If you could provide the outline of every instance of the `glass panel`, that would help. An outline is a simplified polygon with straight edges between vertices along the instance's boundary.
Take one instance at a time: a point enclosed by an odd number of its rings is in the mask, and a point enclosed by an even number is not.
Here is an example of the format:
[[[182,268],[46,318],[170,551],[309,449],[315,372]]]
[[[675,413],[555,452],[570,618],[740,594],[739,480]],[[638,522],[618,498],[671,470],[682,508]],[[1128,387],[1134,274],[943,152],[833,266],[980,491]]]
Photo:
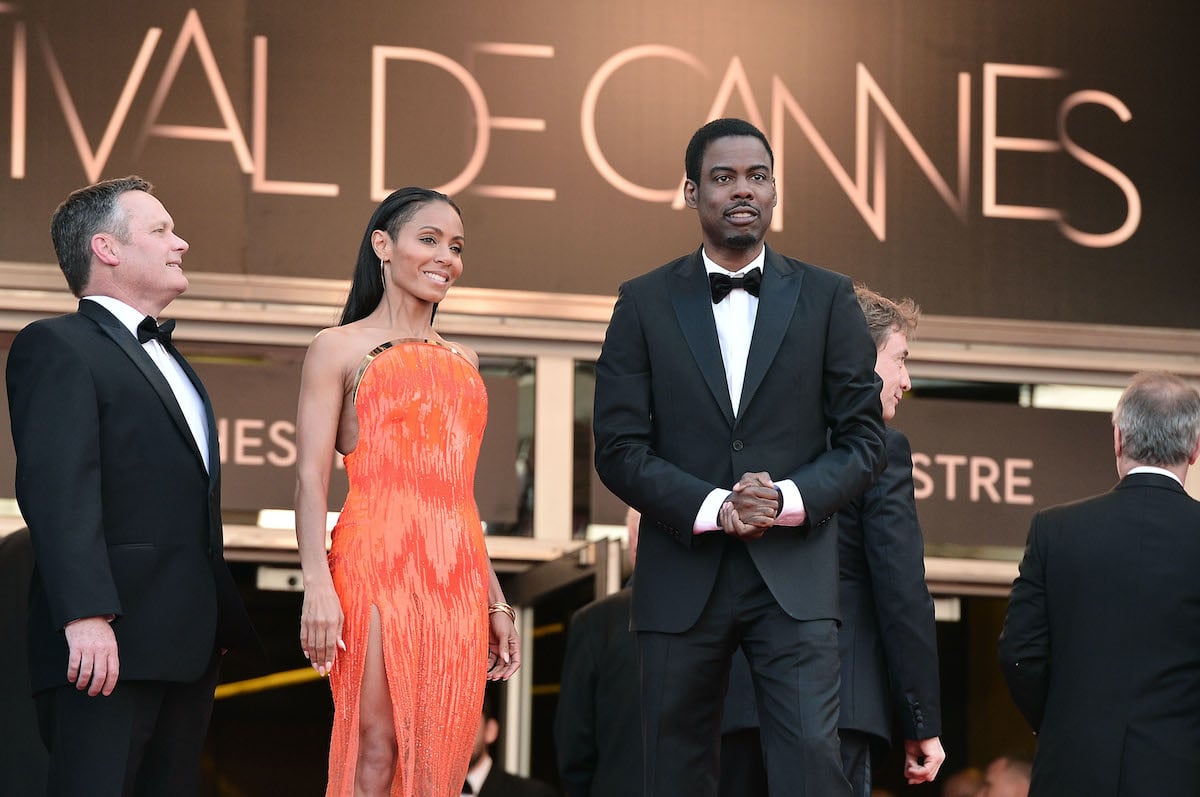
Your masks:
[[[575,370],[575,421],[574,516],[576,520],[574,534],[575,538],[585,538],[591,532],[591,537],[623,536],[626,506],[601,483],[594,466],[594,441],[592,431],[593,402],[595,389],[595,363],[578,361]],[[616,527],[611,529],[598,527]]]
[[[475,491],[486,534],[531,536],[533,520],[533,466],[535,362],[532,358],[481,356],[480,370],[489,392],[488,423],[477,468]]]

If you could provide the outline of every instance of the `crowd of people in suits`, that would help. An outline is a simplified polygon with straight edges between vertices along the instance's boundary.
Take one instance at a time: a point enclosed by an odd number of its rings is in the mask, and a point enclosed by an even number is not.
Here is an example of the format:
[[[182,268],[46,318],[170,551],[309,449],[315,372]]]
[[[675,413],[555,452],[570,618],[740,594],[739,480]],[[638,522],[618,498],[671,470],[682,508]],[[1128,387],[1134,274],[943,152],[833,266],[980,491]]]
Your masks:
[[[933,606],[925,581],[908,440],[889,424],[910,384],[906,363],[918,309],[771,249],[764,241],[777,200],[773,152],[763,132],[741,119],[718,119],[697,130],[685,151],[684,201],[699,219],[702,247],[621,286],[595,372],[595,469],[609,489],[635,510],[630,527],[633,584],[576,614],[571,623],[555,735],[562,782],[570,797],[787,795],[870,797],[873,752],[898,730],[908,784],[933,782],[944,762]],[[10,345],[6,377],[17,466],[16,492],[37,565],[29,593],[29,667],[52,795],[192,795],[223,654],[255,645],[255,634],[223,556],[219,457],[212,402],[158,316],[188,287],[181,260],[189,248],[146,181],[131,176],[74,191],[53,215],[51,237],[78,311],[28,324]],[[1112,414],[1118,486],[1107,494],[1036,514],[1008,607],[998,654],[1014,700],[1039,737],[1035,760],[1004,757],[960,781],[985,796],[1031,795],[1200,795],[1200,505],[1183,488],[1189,466],[1200,458],[1200,393],[1177,375],[1136,374]],[[360,265],[372,307],[399,303],[390,317],[432,323],[433,309],[461,270],[461,213],[439,194],[434,215],[419,216],[426,201],[368,230]],[[453,618],[473,630],[479,682],[508,678],[520,663],[514,615],[486,562],[474,561],[462,594],[480,598]],[[381,708],[382,718],[331,794],[353,792],[355,769],[379,762],[383,787],[413,776],[417,790],[432,788],[398,744],[411,712],[394,711],[384,673],[368,670],[375,698],[352,691],[342,719],[357,729],[359,707]],[[486,700],[474,740],[437,775],[446,788],[489,797],[550,795],[550,787],[504,774],[487,753],[499,730]],[[344,648],[336,594],[317,623],[305,623],[304,648],[323,675]],[[456,368],[476,368],[478,360],[439,339],[423,339]],[[346,423],[346,390],[320,403],[331,431]],[[369,661],[381,662],[377,609],[370,609]]]

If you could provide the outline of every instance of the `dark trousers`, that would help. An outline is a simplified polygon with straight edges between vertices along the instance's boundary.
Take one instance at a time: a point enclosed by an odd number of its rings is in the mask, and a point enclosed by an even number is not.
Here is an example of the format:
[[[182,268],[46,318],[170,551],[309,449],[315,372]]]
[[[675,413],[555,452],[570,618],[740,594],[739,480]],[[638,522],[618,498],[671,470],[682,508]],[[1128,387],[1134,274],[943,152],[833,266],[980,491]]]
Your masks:
[[[719,797],[763,797],[768,794],[761,742],[758,728],[747,728],[722,734]],[[839,730],[843,773],[850,783],[853,797],[870,797],[872,790],[872,746],[877,738],[869,734],[852,730]]]
[[[872,744],[875,737],[870,734],[854,730],[844,729],[839,732],[843,770],[846,777],[850,781],[853,797],[870,797],[872,789],[872,773],[871,760]]]
[[[793,797],[850,797],[849,787],[843,775],[837,735],[839,672],[838,631],[834,620],[796,621],[778,606],[741,541],[728,541],[713,592],[696,625],[681,634],[638,631],[642,687],[646,797],[717,797],[720,765],[720,716],[733,652],[740,643],[750,663],[762,731],[762,743],[771,793]]]
[[[718,793],[720,797],[762,797],[769,795],[759,729],[755,727],[736,730],[724,733],[721,740],[721,766]]]
[[[197,682],[119,681],[111,695],[90,697],[70,684],[36,694],[40,731],[49,753],[47,797],[74,797],[85,794],[96,797],[187,797],[198,792],[200,758],[208,727],[219,670],[219,656],[215,656],[207,672]]]

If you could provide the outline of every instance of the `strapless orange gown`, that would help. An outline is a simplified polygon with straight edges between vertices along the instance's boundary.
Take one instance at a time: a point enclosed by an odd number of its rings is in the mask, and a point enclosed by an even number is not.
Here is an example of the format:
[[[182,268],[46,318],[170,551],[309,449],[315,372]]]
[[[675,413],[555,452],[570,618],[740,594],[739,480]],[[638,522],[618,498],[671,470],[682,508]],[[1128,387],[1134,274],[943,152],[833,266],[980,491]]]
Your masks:
[[[398,766],[390,794],[400,797],[458,797],[481,716],[487,653],[487,553],[473,490],[476,464],[486,420],[487,398],[481,375],[465,357],[448,346],[429,341],[398,340],[378,347],[367,355],[357,373],[353,399],[358,419],[358,445],[345,459],[350,491],[332,537],[329,565],[345,616],[344,640],[349,650],[339,653],[330,679],[335,709],[330,752],[329,797],[353,794],[359,736],[359,698],[372,606],[379,611],[384,659],[398,745]]]

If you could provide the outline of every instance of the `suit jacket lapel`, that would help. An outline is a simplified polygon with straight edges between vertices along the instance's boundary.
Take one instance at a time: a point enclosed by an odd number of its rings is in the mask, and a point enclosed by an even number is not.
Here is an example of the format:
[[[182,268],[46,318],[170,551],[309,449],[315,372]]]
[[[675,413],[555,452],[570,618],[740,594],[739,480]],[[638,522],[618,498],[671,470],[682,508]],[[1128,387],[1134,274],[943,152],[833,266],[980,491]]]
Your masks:
[[[137,339],[111,313],[95,302],[83,300],[79,304],[79,313],[93,320],[121,349],[142,373],[156,393],[203,467],[203,458],[177,400],[166,379]],[[197,386],[204,401],[209,421],[210,452],[217,437],[212,422],[212,414],[208,399],[202,388]],[[184,368],[195,385],[199,383],[190,367],[185,364]],[[210,461],[215,463],[217,459],[210,457]],[[178,356],[176,361],[183,362]]]
[[[740,411],[744,414],[757,390],[772,365],[795,311],[804,273],[766,247],[763,279],[740,402]]]
[[[669,294],[683,334],[694,359],[701,371],[707,385],[723,412],[728,423],[732,425],[734,417],[712,309],[711,295],[702,259],[698,250],[683,261],[670,275]]]

